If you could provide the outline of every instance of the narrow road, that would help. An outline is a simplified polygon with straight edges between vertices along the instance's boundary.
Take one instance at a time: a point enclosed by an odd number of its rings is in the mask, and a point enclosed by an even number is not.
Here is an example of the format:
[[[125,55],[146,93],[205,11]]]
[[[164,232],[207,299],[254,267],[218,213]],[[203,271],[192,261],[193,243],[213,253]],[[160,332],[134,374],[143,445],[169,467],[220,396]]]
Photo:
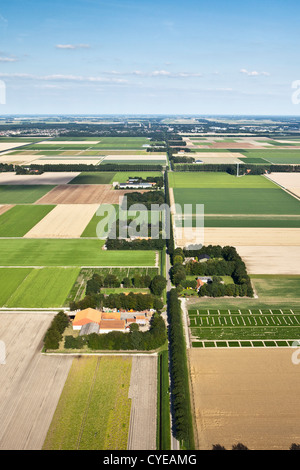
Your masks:
[[[171,450],[180,450],[180,446],[179,442],[176,438],[173,433],[173,426],[172,405],[172,395],[170,392],[170,413],[171,433]],[[170,271],[171,265],[170,256],[167,252],[166,255],[166,274],[167,284],[166,288],[167,292],[167,296],[171,289],[172,289],[172,285],[170,275]],[[171,387],[171,382],[170,371],[169,369],[169,383]],[[170,355],[169,356],[169,364],[170,362]],[[170,350],[169,349],[169,354],[170,354]]]

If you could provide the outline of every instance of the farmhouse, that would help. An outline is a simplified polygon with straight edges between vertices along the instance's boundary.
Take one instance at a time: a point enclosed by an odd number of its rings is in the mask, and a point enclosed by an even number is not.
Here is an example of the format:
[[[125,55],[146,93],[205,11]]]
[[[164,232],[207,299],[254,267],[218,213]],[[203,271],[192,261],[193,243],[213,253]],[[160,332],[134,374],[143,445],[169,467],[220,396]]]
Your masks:
[[[103,314],[99,311],[91,308],[87,308],[87,309],[77,312],[74,319],[72,324],[73,326],[73,330],[81,330],[82,327],[90,323],[94,323],[99,324],[101,320]]]
[[[196,290],[199,291],[204,284],[208,283],[212,283],[212,279],[209,277],[198,277],[197,280],[197,285]]]
[[[115,320],[111,319],[113,320],[101,320],[99,325],[100,327],[99,333],[102,334],[108,333],[114,331],[118,331],[122,332],[126,331],[125,328],[125,320]]]
[[[128,182],[126,183],[120,183],[119,186],[120,189],[152,189],[154,183],[140,182]]]

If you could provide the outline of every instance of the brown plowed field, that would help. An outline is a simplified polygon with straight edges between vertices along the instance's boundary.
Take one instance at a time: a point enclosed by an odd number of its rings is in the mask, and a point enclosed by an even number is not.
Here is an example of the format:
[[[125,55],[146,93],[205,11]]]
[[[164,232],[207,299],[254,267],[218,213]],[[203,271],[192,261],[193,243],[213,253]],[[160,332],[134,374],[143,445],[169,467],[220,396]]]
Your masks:
[[[189,357],[191,376],[193,401],[198,441],[197,449],[204,450],[210,450],[214,444],[220,444],[230,451],[233,444],[242,443],[252,450],[288,450],[292,443],[299,443],[300,437],[300,403],[299,398],[300,376],[300,365],[292,364],[292,353],[297,350],[290,348],[244,348],[218,350],[218,348],[200,349],[194,348],[189,351]]]
[[[56,205],[61,204],[119,204],[123,197],[129,191],[113,190],[111,185],[67,185],[60,185],[56,187],[36,202],[36,204],[52,204]]]
[[[157,390],[157,356],[134,356],[132,359],[132,365],[131,380],[129,392],[129,397],[132,401],[128,442],[127,450],[156,450],[156,442]]]
[[[72,362],[72,357],[64,356],[42,356],[41,351],[43,337],[52,320],[54,315],[43,313],[21,313],[11,312],[9,313],[0,313],[0,337],[6,347],[6,364],[0,366],[0,450],[40,450],[43,444]]]
[[[216,142],[212,144],[211,143],[210,148],[229,149],[236,149],[234,148],[241,149],[252,149],[257,148],[257,146],[249,143],[241,142]]]

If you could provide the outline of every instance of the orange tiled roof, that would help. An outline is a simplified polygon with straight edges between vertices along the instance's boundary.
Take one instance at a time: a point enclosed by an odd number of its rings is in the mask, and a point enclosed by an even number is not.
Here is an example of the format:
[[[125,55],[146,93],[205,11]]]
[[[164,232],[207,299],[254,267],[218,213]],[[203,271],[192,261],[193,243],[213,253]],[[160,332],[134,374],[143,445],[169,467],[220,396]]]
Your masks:
[[[100,330],[103,329],[125,329],[125,320],[101,320],[100,325]]]
[[[91,308],[88,308],[81,311],[77,312],[73,321],[73,326],[78,326],[93,322],[99,324],[101,320],[103,314],[99,311]]]

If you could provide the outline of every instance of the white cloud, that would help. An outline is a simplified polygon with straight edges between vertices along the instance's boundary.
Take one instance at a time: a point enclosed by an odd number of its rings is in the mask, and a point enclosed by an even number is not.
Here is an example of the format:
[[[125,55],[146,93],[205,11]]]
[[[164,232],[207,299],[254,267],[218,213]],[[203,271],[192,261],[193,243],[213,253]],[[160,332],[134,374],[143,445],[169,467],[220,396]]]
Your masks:
[[[90,47],[90,45],[88,44],[57,44],[55,47],[58,49],[70,50],[83,49],[89,49]]]
[[[172,72],[165,70],[156,70],[149,72],[145,72],[137,70],[133,71],[127,72],[109,71],[111,72],[104,72],[104,74],[109,75],[129,76],[150,77],[160,77],[181,78],[202,77],[201,73],[179,72]]]
[[[90,82],[99,83],[127,83],[127,80],[120,78],[107,78],[99,76],[91,76],[87,77],[83,76],[72,75],[54,74],[41,76],[32,74],[22,73],[0,73],[0,77],[5,79],[24,79],[30,80],[55,82],[59,81],[66,82],[87,82],[92,83]]]
[[[249,71],[246,69],[241,69],[240,72],[249,76],[269,76],[271,75],[267,72],[250,71]]]
[[[0,62],[16,62],[17,60],[16,58],[8,57],[0,57]]]

